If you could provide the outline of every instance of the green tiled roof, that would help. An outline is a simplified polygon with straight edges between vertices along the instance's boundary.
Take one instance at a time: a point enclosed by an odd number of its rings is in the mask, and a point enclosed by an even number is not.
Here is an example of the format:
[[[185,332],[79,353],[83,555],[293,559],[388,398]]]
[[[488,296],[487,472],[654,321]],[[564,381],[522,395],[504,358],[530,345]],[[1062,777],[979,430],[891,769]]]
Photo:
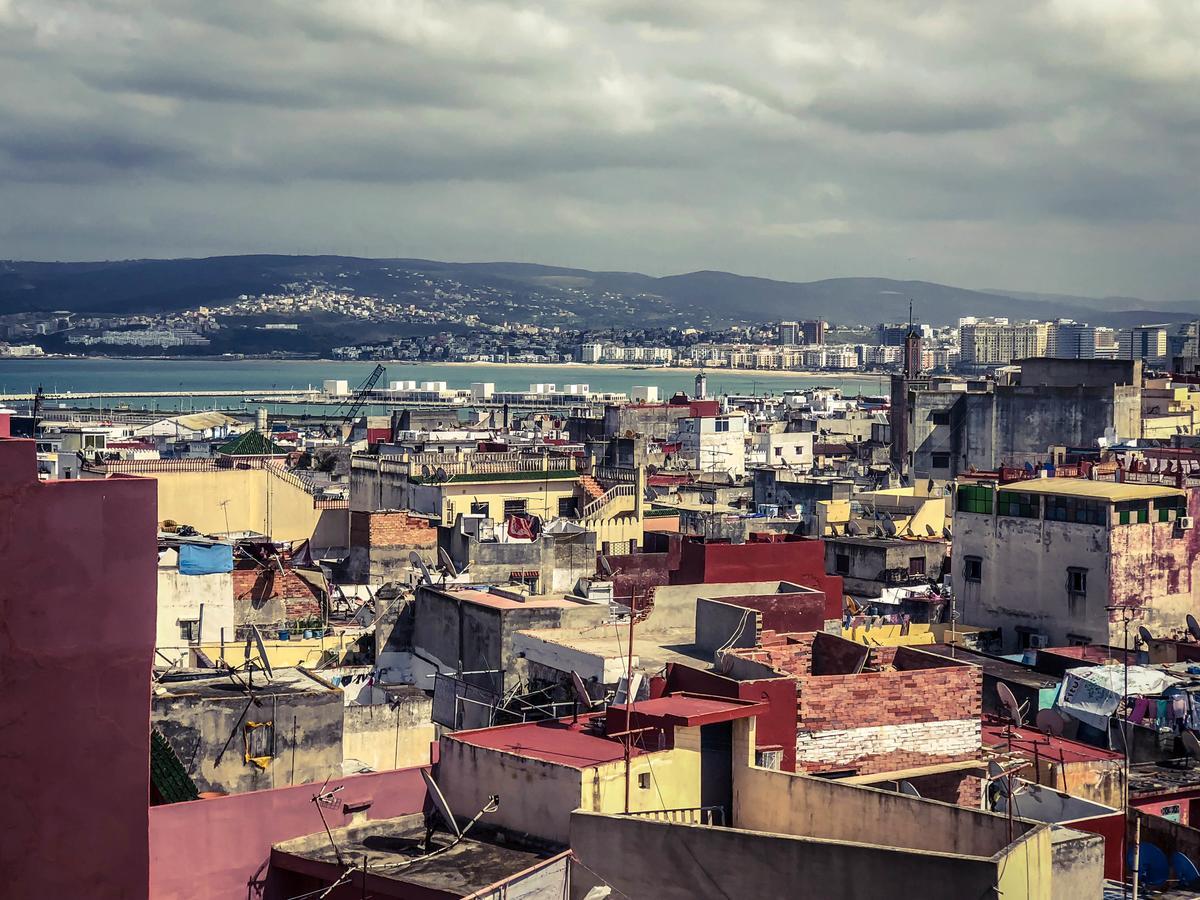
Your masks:
[[[223,455],[236,456],[265,456],[286,455],[288,450],[275,444],[259,431],[251,430],[246,432],[220,447],[218,452]]]
[[[198,789],[171,746],[157,729],[152,729],[151,737],[150,772],[152,784],[164,803],[173,803],[199,799]]]

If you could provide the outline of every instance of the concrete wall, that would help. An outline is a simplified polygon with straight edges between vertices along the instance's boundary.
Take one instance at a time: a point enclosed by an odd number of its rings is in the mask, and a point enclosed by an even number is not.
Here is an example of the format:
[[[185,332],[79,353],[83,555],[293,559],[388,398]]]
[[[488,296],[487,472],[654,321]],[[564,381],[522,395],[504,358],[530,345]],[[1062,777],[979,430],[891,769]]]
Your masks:
[[[202,533],[223,533],[227,531],[255,531],[269,535],[277,541],[294,541],[310,539],[315,550],[342,548],[348,547],[348,511],[344,509],[316,509],[311,494],[263,469],[229,469],[225,470],[153,473],[144,477],[155,479],[158,489],[158,513],[160,521],[168,519],[191,525]]]
[[[758,900],[825,900],[877,900],[883,890],[888,896],[943,900],[995,897],[998,867],[992,860],[920,855],[884,847],[849,843],[837,844],[800,837],[660,822],[645,818],[598,815],[581,811],[572,815],[570,838],[573,851],[581,863],[626,897],[672,900],[718,897],[752,897]],[[1036,896],[1031,894],[1005,892],[1004,898]],[[572,900],[582,900],[582,887],[572,891]],[[1035,895],[1050,900],[1048,893]]]
[[[394,510],[366,511],[350,511],[350,543],[347,575],[350,580],[359,583],[378,583],[394,579],[404,579],[412,570],[409,554],[416,551],[430,566],[436,564],[437,529],[425,518]]]
[[[154,697],[151,704],[150,721],[164,735],[201,791],[237,793],[323,780],[341,775],[343,727],[343,706],[340,689],[319,692],[259,693],[260,704],[248,708],[244,693],[232,690],[227,697],[188,695]],[[272,761],[263,769],[245,759],[243,738],[246,722],[273,722],[275,751]]]
[[[696,631],[695,642],[697,648],[709,655],[720,649],[725,649],[756,646],[761,628],[761,613],[750,608],[716,600],[699,598],[697,602],[695,623]]]
[[[155,637],[156,547],[156,485],[148,479],[116,477],[102,480],[39,482],[34,440],[0,440],[0,560],[5,561],[4,585],[0,592],[0,723],[0,753],[7,813],[0,848],[5,894],[16,897],[138,898],[146,896],[148,872],[149,725],[146,706]]]
[[[470,818],[482,808],[491,794],[500,795],[500,809],[487,817],[488,825],[521,834],[526,833],[549,840],[566,843],[569,835],[570,813],[580,805],[585,778],[585,770],[522,757],[443,738],[440,743],[439,760],[435,770],[439,786],[457,817]]]
[[[570,881],[572,867],[568,851],[539,865],[517,874],[491,888],[471,894],[466,900],[564,900]]]
[[[312,801],[314,785],[297,786],[153,807],[149,810],[149,896],[155,900],[225,900],[255,895],[267,878],[271,845],[321,830],[321,821]],[[421,812],[426,790],[418,768],[332,779],[326,790],[342,787],[334,806],[324,812],[331,829],[351,824],[352,816],[375,820]],[[370,804],[365,811],[349,814],[345,805]],[[125,896],[146,896],[144,872],[140,893],[130,893]],[[129,833],[115,835],[124,844],[129,844]]]
[[[1073,637],[1087,638],[1096,643],[1108,643],[1109,572],[1108,529],[1104,526],[957,512],[954,521],[954,558],[952,580],[961,619],[969,624],[1002,629],[1005,646],[1014,646],[1018,626],[1048,635],[1051,645],[1068,645]],[[1066,588],[1067,567],[1086,568],[1088,596],[1069,609]],[[969,555],[983,559],[981,582],[966,582],[963,576],[963,559]],[[1014,571],[1022,574],[1019,583],[1013,580]],[[1150,528],[1146,525],[1121,527]]]
[[[500,691],[509,687],[525,674],[525,661],[521,655],[517,633],[526,629],[581,627],[598,623],[608,616],[607,606],[583,604],[560,607],[539,607],[500,609],[463,601],[427,588],[419,588],[414,603],[413,633],[414,665],[429,665],[435,660],[445,672],[458,671],[474,673],[464,677],[470,683]]]
[[[674,732],[674,747],[670,750],[658,751],[633,757],[630,762],[629,808],[631,812],[700,807],[701,801],[701,777],[700,728],[677,728]],[[580,808],[592,812],[616,813],[625,811],[625,766],[622,760],[589,768],[584,774]],[[644,788],[639,785],[642,774],[649,777],[649,785]]]
[[[427,765],[430,761],[431,745],[437,740],[437,730],[431,719],[432,699],[424,694],[419,697],[405,697],[398,704],[348,705],[344,708],[342,753],[345,760],[357,760],[377,771]]]
[[[188,641],[181,639],[180,620],[200,620],[200,643],[219,642],[224,627],[225,634],[232,638],[235,625],[232,579],[230,573],[216,573],[205,575],[182,575],[177,568],[159,565],[157,579],[157,600],[156,649],[172,659],[182,658],[186,664],[189,647]]]

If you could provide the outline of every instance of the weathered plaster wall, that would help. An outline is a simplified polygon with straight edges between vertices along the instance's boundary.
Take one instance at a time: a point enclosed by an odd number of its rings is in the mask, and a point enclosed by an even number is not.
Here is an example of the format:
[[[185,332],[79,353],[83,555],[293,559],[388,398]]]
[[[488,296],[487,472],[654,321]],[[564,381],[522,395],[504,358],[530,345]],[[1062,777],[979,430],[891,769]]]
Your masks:
[[[226,697],[183,695],[153,697],[150,719],[171,745],[201,791],[244,792],[322,780],[341,775],[343,719],[341,690],[259,695],[260,703],[247,709],[246,695],[236,689]],[[263,769],[245,759],[243,737],[246,722],[274,722],[274,754],[272,761]]]
[[[843,900],[877,900],[884,885],[889,896],[944,900],[992,896],[999,868],[990,860],[919,855],[884,847],[859,844],[832,844],[800,837],[667,823],[636,817],[605,816],[581,811],[571,817],[571,846],[578,859],[624,896],[662,900],[693,900],[704,897],[751,897],[767,900],[828,897]],[[582,889],[571,893],[573,900],[582,900]],[[1013,897],[1030,896],[1014,892]]]
[[[699,807],[701,803],[701,779],[700,728],[675,728],[673,749],[632,757],[630,761],[629,794],[631,812],[668,809],[683,809]],[[589,768],[584,774],[580,808],[593,812],[620,813],[625,812],[625,763],[621,760]],[[649,780],[647,787],[641,787],[641,778],[644,774]]]
[[[378,771],[424,765],[430,762],[431,744],[437,740],[436,727],[431,721],[432,699],[426,695],[405,697],[397,704],[347,705],[344,710],[342,751],[344,759],[359,761]]]
[[[1017,625],[1048,635],[1051,646],[1068,644],[1072,636],[1087,638],[1096,643],[1109,643],[1108,614],[1104,607],[1109,604],[1108,529],[1104,526],[964,513],[955,513],[953,584],[962,621],[972,625],[1002,629],[1005,646],[1015,646]],[[1068,603],[1067,570],[1070,566],[1087,569],[1087,599]],[[983,559],[981,582],[967,582],[963,576],[963,558],[969,556]]]
[[[580,805],[585,776],[583,770],[499,752],[442,737],[436,771],[439,786],[456,815],[467,818],[475,815],[494,793],[500,797],[500,808],[488,817],[489,825],[564,843],[569,839],[570,813]]]
[[[181,575],[177,568],[160,566],[157,575],[157,600],[156,649],[173,659],[182,657],[186,664],[189,644],[181,638],[180,620],[199,620],[201,643],[219,642],[224,627],[227,639],[233,639],[235,623],[232,579],[230,573],[216,573],[205,575]]]
[[[34,441],[0,440],[0,558],[6,567],[0,595],[0,741],[6,813],[0,849],[5,894],[15,897],[145,898],[148,878],[149,724],[146,707],[155,638],[156,550],[157,516],[155,483],[147,479],[115,477],[101,480],[38,482]]]

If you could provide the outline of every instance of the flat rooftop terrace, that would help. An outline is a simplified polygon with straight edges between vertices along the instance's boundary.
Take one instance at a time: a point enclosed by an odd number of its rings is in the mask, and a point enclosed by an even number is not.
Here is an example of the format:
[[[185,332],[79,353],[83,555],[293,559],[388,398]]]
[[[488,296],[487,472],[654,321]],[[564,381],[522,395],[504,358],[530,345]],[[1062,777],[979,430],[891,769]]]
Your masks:
[[[415,814],[333,829],[328,837],[323,831],[273,845],[271,866],[311,876],[328,878],[331,883],[343,873],[344,867],[339,864],[331,840],[341,849],[343,857],[362,867],[364,856],[371,876],[386,878],[422,889],[461,897],[470,895],[556,856],[563,848],[548,844],[543,847],[503,842],[480,826],[452,847],[451,838],[442,831],[434,835],[432,849],[442,851],[426,860],[424,815]]]

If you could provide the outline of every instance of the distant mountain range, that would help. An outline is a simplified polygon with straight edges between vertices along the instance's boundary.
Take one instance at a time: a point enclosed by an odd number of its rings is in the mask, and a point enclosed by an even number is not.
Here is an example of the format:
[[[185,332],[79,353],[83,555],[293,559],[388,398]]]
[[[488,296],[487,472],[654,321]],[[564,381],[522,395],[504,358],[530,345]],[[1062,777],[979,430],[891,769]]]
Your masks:
[[[1109,326],[1180,321],[1200,316],[1200,301],[1156,303],[1125,297],[1094,298],[991,289],[973,290],[928,282],[866,277],[835,278],[811,282],[788,282],[708,270],[658,278],[630,272],[603,272],[520,263],[458,263],[413,259],[373,259],[337,256],[245,255],[191,259],[90,262],[0,262],[0,313],[57,310],[119,314],[163,312],[226,302],[242,294],[273,293],[295,282],[323,283],[398,301],[437,304],[437,292],[452,283],[482,292],[496,291],[514,300],[518,315],[524,306],[531,316],[547,304],[563,311],[563,324],[576,326],[692,324],[711,325],[820,317],[839,324],[867,324],[904,320],[911,297],[920,321],[944,325],[968,315],[1005,315],[1016,319],[1069,317]]]

